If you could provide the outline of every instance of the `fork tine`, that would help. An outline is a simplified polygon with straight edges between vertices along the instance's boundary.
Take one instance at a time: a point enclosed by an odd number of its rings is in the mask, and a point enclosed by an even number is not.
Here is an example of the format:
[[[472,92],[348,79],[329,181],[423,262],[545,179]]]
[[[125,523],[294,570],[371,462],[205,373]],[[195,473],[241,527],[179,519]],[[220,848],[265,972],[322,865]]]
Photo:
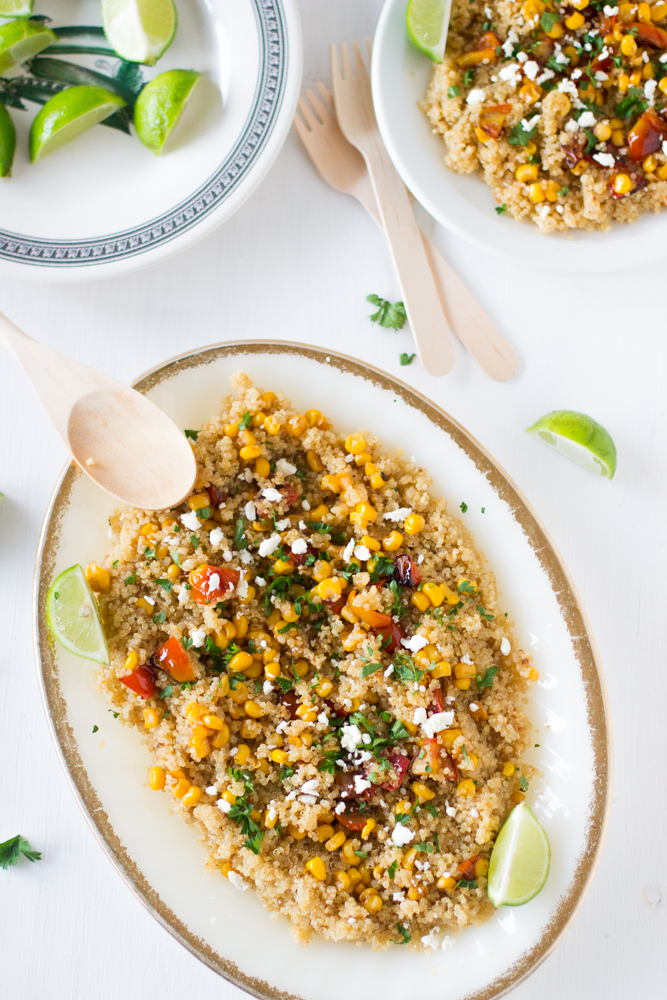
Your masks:
[[[368,71],[365,63],[363,57],[359,43],[355,41],[353,44],[357,71],[357,75],[362,79],[368,76]]]
[[[298,106],[306,122],[312,131],[321,123],[303,98],[299,98]],[[307,91],[307,96],[311,96]]]
[[[342,83],[343,79],[340,66],[338,50],[336,44],[331,44],[330,49],[330,55],[332,79],[335,89],[336,83]]]
[[[311,90],[307,90],[306,93],[315,113],[319,120],[317,124],[324,124],[326,118],[331,116],[332,112],[321,103],[315,93]]]
[[[330,111],[333,112],[333,95],[321,81],[318,81],[317,86],[320,93],[323,97],[329,107]]]
[[[344,79],[348,81],[354,79],[356,75],[353,70],[352,62],[347,44],[343,43],[341,46],[341,50],[342,58]]]

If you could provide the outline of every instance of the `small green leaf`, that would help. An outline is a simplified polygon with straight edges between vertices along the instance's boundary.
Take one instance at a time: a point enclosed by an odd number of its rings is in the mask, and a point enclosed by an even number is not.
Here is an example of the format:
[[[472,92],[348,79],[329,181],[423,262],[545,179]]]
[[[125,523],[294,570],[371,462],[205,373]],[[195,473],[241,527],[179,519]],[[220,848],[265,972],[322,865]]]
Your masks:
[[[184,433],[187,438],[192,440],[196,442],[198,438],[199,431],[189,429],[185,429]]]
[[[96,725],[94,725],[92,731],[93,734],[97,733],[99,731],[99,727]]]
[[[371,662],[367,663],[362,667],[360,676],[362,680],[363,679],[378,671],[382,669],[383,665],[381,662]]]
[[[508,207],[506,203],[501,204],[503,205],[497,206],[495,207],[494,211],[499,215],[500,215],[508,211]]]
[[[461,92],[459,87],[456,85],[451,85],[448,90],[448,95],[449,99],[460,96]]]
[[[415,353],[412,354],[402,353],[400,355],[400,362],[401,366],[406,366],[411,364],[416,355]]]
[[[127,585],[131,585],[135,583],[136,583],[136,571],[133,573],[124,580],[124,584]]]
[[[541,16],[540,21],[540,25],[547,34],[552,31],[555,25],[559,21],[559,17],[557,13],[550,11],[544,11]]]
[[[246,429],[250,423],[252,419],[252,414],[250,411],[246,411],[243,415],[241,420],[239,423],[239,429],[242,430]]]
[[[377,307],[377,311],[368,317],[372,323],[376,323],[385,328],[399,330],[403,328],[407,319],[407,314],[403,302],[399,301],[393,304],[389,301],[373,294],[367,296],[367,301]]]

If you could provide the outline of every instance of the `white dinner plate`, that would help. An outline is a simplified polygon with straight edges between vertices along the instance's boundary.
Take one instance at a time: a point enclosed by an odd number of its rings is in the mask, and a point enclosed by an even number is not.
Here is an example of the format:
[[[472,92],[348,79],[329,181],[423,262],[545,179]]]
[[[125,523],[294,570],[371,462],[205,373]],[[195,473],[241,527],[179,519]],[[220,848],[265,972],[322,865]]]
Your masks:
[[[0,180],[0,275],[62,282],[113,276],[157,262],[184,249],[230,217],[251,194],[268,171],[288,134],[299,94],[302,62],[300,23],[295,0],[177,0],[178,28],[174,41],[156,67],[142,67],[146,81],[171,68],[195,69],[204,75],[164,153],[159,158],[133,137],[101,124],[31,166],[28,155],[28,134],[39,105],[26,102],[26,110],[9,110],[17,129],[17,149],[12,177]],[[39,0],[34,12],[50,15],[53,26],[101,24],[100,0]],[[94,68],[98,57],[63,55],[64,59]],[[112,68],[116,59],[106,60]]]
[[[314,940],[305,950],[294,942],[285,919],[271,920],[252,891],[239,892],[221,874],[204,871],[206,850],[194,829],[169,810],[169,796],[153,792],[145,782],[151,758],[139,731],[124,727],[113,717],[94,680],[94,665],[52,645],[44,619],[44,597],[53,577],[69,565],[97,560],[108,550],[107,521],[115,503],[70,464],[58,484],[45,522],[37,564],[35,595],[36,648],[46,707],[56,743],[73,789],[93,829],[123,877],[152,913],[190,950],[222,975],[265,1000],[295,997],[322,1000],[381,994],[384,1000],[418,996],[423,1000],[491,1000],[529,974],[555,945],[571,921],[593,875],[604,833],[610,790],[610,745],[603,683],[585,616],[563,565],[532,510],[509,478],[460,425],[420,394],[383,372],[335,353],[301,345],[259,342],[218,345],[166,362],[136,383],[182,427],[196,428],[219,407],[233,373],[243,368],[266,390],[284,389],[302,411],[315,405],[344,433],[366,429],[383,435],[385,449],[401,447],[434,475],[434,491],[445,496],[456,513],[464,500],[468,507],[464,519],[497,575],[503,602],[523,643],[532,650],[541,679],[533,685],[528,712],[537,730],[528,759],[544,776],[532,782],[528,800],[546,828],[552,847],[551,871],[544,890],[524,907],[499,910],[484,926],[463,931],[450,949],[417,953],[398,946],[380,954],[369,948]]]
[[[662,259],[667,252],[667,214],[645,213],[633,224],[614,224],[608,233],[572,230],[568,233],[542,234],[533,222],[515,220],[507,214],[496,215],[494,195],[478,174],[461,175],[447,169],[444,164],[444,145],[441,136],[434,134],[426,116],[417,104],[425,99],[434,68],[432,61],[417,51],[408,40],[405,24],[407,0],[386,0],[378,25],[373,45],[372,76],[373,99],[380,132],[391,159],[406,185],[421,204],[437,221],[460,237],[516,264],[553,272],[581,274],[606,273],[645,265]]]

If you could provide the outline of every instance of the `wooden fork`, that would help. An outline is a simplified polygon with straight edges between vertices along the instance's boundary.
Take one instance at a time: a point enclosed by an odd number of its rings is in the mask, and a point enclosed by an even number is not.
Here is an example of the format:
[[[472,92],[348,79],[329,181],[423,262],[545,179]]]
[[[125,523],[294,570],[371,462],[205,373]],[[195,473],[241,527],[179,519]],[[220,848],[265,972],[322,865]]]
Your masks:
[[[317,82],[320,100],[312,90],[306,91],[310,106],[301,98],[299,102],[300,113],[295,116],[295,126],[315,166],[323,179],[335,189],[352,195],[363,204],[379,226],[383,227],[369,175],[363,157],[347,140],[341,131],[334,111],[332,95],[322,82]],[[422,232],[421,236],[428,260],[435,277],[442,305],[457,336],[487,374],[495,380],[503,381],[512,377],[517,371],[518,361],[514,352],[493,322],[455,272]]]
[[[406,188],[392,164],[380,137],[372,102],[370,78],[359,47],[355,42],[356,74],[346,45],[341,46],[342,72],[335,45],[331,47],[332,76],[338,121],[345,137],[364,157],[402,290],[403,299],[421,363],[426,371],[433,375],[446,375],[453,367],[455,358],[449,325],[445,316]]]

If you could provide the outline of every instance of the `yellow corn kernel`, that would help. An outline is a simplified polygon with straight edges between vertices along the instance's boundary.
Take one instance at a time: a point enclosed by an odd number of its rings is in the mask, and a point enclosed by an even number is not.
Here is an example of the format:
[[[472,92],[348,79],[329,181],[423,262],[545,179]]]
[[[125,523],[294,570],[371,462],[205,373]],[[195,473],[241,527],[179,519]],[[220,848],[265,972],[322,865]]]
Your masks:
[[[450,891],[456,887],[457,881],[454,877],[450,876],[445,877],[439,878],[437,882],[437,887],[442,890]]]
[[[367,521],[374,521],[377,517],[377,511],[372,505],[366,502],[361,502],[356,504],[355,511],[361,518]]]
[[[110,574],[106,569],[95,564],[90,564],[87,569],[86,574],[87,581],[94,592],[99,592],[108,589],[111,581]]]
[[[229,663],[229,667],[232,671],[237,672],[242,671],[252,665],[254,661],[252,655],[244,651],[241,651],[234,655]]]
[[[348,838],[343,845],[342,850],[342,854],[349,866],[356,866],[360,865],[362,859],[356,855],[354,845],[352,840]]]
[[[289,761],[289,757],[287,752],[281,749],[276,748],[272,750],[270,754],[271,760],[275,763],[282,765],[287,765]]]
[[[340,597],[342,591],[341,580],[336,577],[330,577],[320,581],[314,589],[316,594],[323,600]]]
[[[261,456],[261,447],[258,445],[245,445],[240,449],[239,454],[240,458],[245,462],[249,462]]]
[[[226,745],[230,737],[230,730],[228,724],[224,722],[222,724],[222,728],[216,731],[215,737],[211,740],[211,744],[214,748],[218,749]]]
[[[270,772],[270,765],[266,759],[262,758],[257,763],[257,767],[263,774],[268,775]]]
[[[379,541],[368,535],[364,535],[361,540],[361,544],[366,546],[371,552],[378,552],[381,548],[381,544]]]
[[[437,679],[451,675],[452,672],[450,663],[447,661],[439,661],[431,670],[431,678]]]
[[[411,801],[407,799],[405,800],[399,801],[395,808],[396,813],[402,814],[406,814],[410,813],[412,806]]]
[[[266,391],[260,398],[264,409],[269,409],[275,402],[277,398],[276,394],[270,391]]]
[[[422,612],[426,612],[431,605],[429,598],[422,591],[416,591],[412,593],[410,600],[412,604]]]
[[[373,489],[378,490],[382,488],[385,484],[385,480],[380,472],[373,474],[370,478],[370,484]]]
[[[351,607],[347,605],[343,607],[340,613],[341,617],[353,625],[357,623],[359,620],[358,616],[354,614]]]
[[[147,523],[141,528],[140,533],[141,535],[148,536],[155,534],[159,529],[157,524],[151,523]]]
[[[471,686],[471,678],[461,678],[454,681],[455,685],[458,689],[463,690],[469,690]]]
[[[645,172],[650,173],[655,171],[657,167],[657,162],[656,158],[652,153],[643,159],[642,166]]]
[[[248,604],[252,602],[256,595],[256,589],[252,586],[248,586],[247,592],[244,597],[238,597],[237,599],[240,604]]]
[[[514,764],[510,762],[506,762],[503,767],[502,772],[505,777],[511,777],[514,773],[516,769]]]
[[[561,184],[551,179],[546,182],[545,189],[547,200],[551,202],[557,202],[561,188]]]
[[[296,709],[296,715],[304,721],[308,722],[312,722],[316,721],[318,712],[317,708],[311,705],[303,704]]]
[[[654,4],[651,8],[651,17],[653,22],[660,22],[667,18],[667,3],[663,2],[663,0],[659,0],[659,2]]]
[[[625,135],[623,131],[619,129],[612,132],[612,142],[618,147],[624,146],[625,141]]]
[[[652,64],[649,62],[644,65],[642,69],[642,79],[647,80],[655,78],[655,71]]]
[[[310,427],[322,427],[322,425],[326,423],[322,413],[317,409],[309,409],[305,415],[307,422]]]
[[[471,778],[466,778],[458,783],[456,791],[457,795],[464,797],[474,797],[476,790],[474,782]]]
[[[210,499],[208,494],[198,494],[191,496],[188,500],[188,504],[192,511],[196,511],[203,508],[210,507]]]
[[[359,467],[364,466],[372,462],[372,455],[368,452],[365,451],[361,453],[354,456],[355,465]]]
[[[380,471],[378,466],[370,461],[364,465],[364,472],[367,477],[370,477],[376,474]]]
[[[321,857],[317,856],[310,859],[305,866],[305,870],[311,873],[317,880],[322,881],[326,880],[326,869],[323,861]]]
[[[468,663],[460,662],[454,666],[454,675],[457,679],[474,677],[476,674],[476,667],[474,663]]]
[[[256,414],[254,414],[250,422],[250,426],[255,427],[262,427],[264,423],[266,418],[266,414],[259,410]]]
[[[228,878],[230,873],[233,869],[230,861],[226,861],[219,865],[219,869],[223,875]]]
[[[243,708],[241,704],[236,699],[235,702],[228,710],[228,715],[234,720],[239,720],[245,718],[245,713]]]
[[[239,433],[239,422],[227,424],[224,428],[224,432],[225,436],[232,438],[236,438]]]
[[[294,824],[290,823],[287,827],[287,832],[296,840],[303,840],[306,836],[306,832],[298,829]]]
[[[416,860],[418,854],[417,849],[411,848],[403,854],[401,865],[402,868],[410,871],[413,869],[415,860]]]
[[[356,891],[355,887],[361,882],[361,875],[358,869],[354,867],[352,867],[347,870],[347,874],[350,880],[353,891]]]
[[[564,35],[564,30],[562,24],[557,20],[549,31],[545,31],[545,34],[550,38],[555,40],[560,38]]]
[[[280,423],[277,417],[273,415],[270,415],[265,418],[264,425],[264,429],[268,434],[273,435],[277,434],[280,429]]]
[[[283,618],[286,622],[290,623],[295,622],[299,619],[300,615],[296,610],[294,604],[289,603],[289,607],[288,611],[283,611]]]
[[[460,729],[452,729],[443,731],[439,734],[444,747],[450,751],[454,743],[460,736],[463,736],[463,731]]]
[[[529,187],[529,191],[528,191],[530,199],[533,203],[539,203],[545,201],[545,194],[543,186],[541,183],[532,183]]]
[[[191,785],[191,786],[182,798],[183,803],[187,806],[192,807],[197,804],[201,796],[201,789],[195,785]]]
[[[269,477],[270,473],[270,465],[267,459],[261,457],[255,462],[254,471],[257,476],[265,479]]]
[[[288,575],[294,572],[295,568],[294,564],[287,560],[278,559],[273,564],[273,570],[275,575]]]
[[[425,886],[411,886],[407,892],[408,898],[415,901],[421,898],[425,895],[426,891]]]
[[[306,455],[307,463],[311,470],[315,472],[321,472],[324,468],[324,464],[318,454],[314,450],[309,450]]]
[[[292,735],[288,737],[288,741],[290,745],[295,747],[299,747],[303,745],[301,737],[297,735]]]
[[[150,769],[148,782],[151,789],[156,790],[162,790],[164,787],[166,778],[165,771],[160,766],[156,766]]]
[[[337,494],[341,493],[342,489],[339,477],[336,475],[331,474],[323,477],[320,483],[321,489]]]
[[[516,179],[523,183],[536,180],[538,176],[538,168],[536,164],[523,164],[516,169],[515,173]]]
[[[206,706],[193,702],[186,706],[185,714],[188,721],[193,722],[203,717],[207,712]]]
[[[266,679],[273,680],[280,676],[280,664],[278,660],[271,660],[265,664],[264,672]]]
[[[412,785],[413,791],[418,798],[423,801],[429,801],[435,797],[435,792],[427,785],[424,782],[416,781]]]
[[[436,646],[432,644],[428,644],[420,650],[420,651],[413,655],[415,659],[426,667],[426,669],[430,669],[430,662],[437,660],[438,652]]]
[[[251,751],[249,747],[245,744],[240,744],[236,755],[234,755],[234,760],[236,764],[243,765],[247,762],[251,755]]]
[[[542,88],[534,82],[529,81],[520,88],[519,95],[525,99],[531,104],[536,102],[542,96]]]
[[[255,719],[261,718],[264,714],[264,710],[259,704],[251,700],[247,700],[244,705],[244,709],[246,713],[250,718]]]
[[[580,12],[575,12],[569,17],[565,21],[566,26],[571,30],[575,30],[582,26],[586,22],[584,17]]]
[[[288,420],[286,427],[289,434],[294,437],[300,437],[305,433],[308,428],[308,422],[305,416],[301,415],[296,415]]]
[[[630,82],[632,86],[636,87],[640,84],[642,77],[642,69],[635,69],[630,75]]]
[[[318,842],[323,843],[331,839],[334,835],[334,828],[329,824],[320,824],[316,830],[316,835]]]
[[[370,835],[372,831],[377,825],[375,818],[369,817],[364,827],[361,832],[361,840],[367,840]]]
[[[317,686],[316,686],[315,690],[318,695],[323,698],[327,698],[333,689],[333,685],[332,681],[327,678],[323,678]]]
[[[176,783],[172,790],[173,796],[181,800],[191,786],[190,781],[186,778],[182,777],[177,779]]]
[[[136,651],[132,650],[128,654],[125,660],[124,665],[125,670],[132,672],[137,666],[138,664],[138,655]]]
[[[573,45],[569,45],[564,48],[565,55],[566,54],[570,60],[570,64],[573,66],[577,65],[579,61],[579,52]],[[571,105],[568,98],[568,104],[570,104],[565,114],[569,113]]]
[[[593,130],[594,134],[600,141],[604,141],[608,140],[611,136],[612,130],[609,124],[605,123],[598,123]]]
[[[262,818],[262,826],[266,829],[273,829],[276,825],[278,821],[278,812],[274,809],[268,809],[264,811]]]
[[[529,681],[536,682],[539,678],[539,673],[536,668],[532,667],[529,673]]]
[[[167,568],[166,574],[171,583],[175,582],[179,579],[182,574],[182,570],[177,564],[173,563]]]
[[[540,14],[545,10],[545,5],[539,0],[526,0],[522,8],[522,14],[527,21],[532,21],[540,16]]]
[[[163,560],[169,553],[168,545],[163,544],[159,544],[155,550],[155,554],[158,560]]]
[[[662,181],[667,180],[667,164],[666,164],[658,168],[656,172],[656,176]]]
[[[218,691],[220,696],[224,697],[228,695],[230,690],[230,685],[228,676],[225,674],[220,677],[218,684]]]
[[[152,708],[145,708],[143,711],[144,726],[148,731],[154,728],[161,722],[161,713]]]
[[[370,915],[377,913],[383,907],[383,901],[376,891],[365,898],[362,902],[363,907]]]
[[[333,852],[342,847],[346,839],[346,835],[344,831],[341,830],[336,833],[330,839],[325,842],[325,849],[330,852]]]
[[[486,858],[481,858],[476,862],[474,873],[476,878],[479,877],[484,877],[488,874],[489,863]]]
[[[422,592],[427,595],[430,601],[435,607],[439,607],[445,599],[445,592],[441,586],[433,582],[426,582],[422,588]]]
[[[617,80],[617,85],[620,92],[623,93],[627,91],[630,85],[630,78],[628,74],[622,73]],[[612,140],[613,142],[613,135]]]
[[[624,173],[618,173],[614,179],[613,184],[614,192],[621,195],[629,193],[632,188],[632,182],[630,177]]]
[[[404,531],[409,535],[415,535],[420,533],[424,530],[425,524],[424,518],[419,513],[412,513],[404,520]]]
[[[537,146],[532,140],[527,143],[525,147],[525,151],[531,156],[537,152]]]
[[[339,871],[335,876],[335,880],[338,885],[339,889],[340,889],[348,893],[352,884],[348,873],[343,871]]]
[[[642,2],[638,4],[637,12],[637,16],[639,21],[647,23],[651,22],[652,18],[652,13],[650,5],[646,2]]]
[[[389,534],[382,539],[382,546],[385,551],[391,552],[397,550],[404,542],[403,536],[398,530],[392,530]]]
[[[348,453],[355,455],[359,455],[366,451],[366,442],[364,438],[361,434],[350,434],[346,439],[345,444],[345,448]]]
[[[517,790],[517,791],[512,792],[510,796],[510,800],[515,804],[519,804],[525,800],[525,796],[522,792]]]

